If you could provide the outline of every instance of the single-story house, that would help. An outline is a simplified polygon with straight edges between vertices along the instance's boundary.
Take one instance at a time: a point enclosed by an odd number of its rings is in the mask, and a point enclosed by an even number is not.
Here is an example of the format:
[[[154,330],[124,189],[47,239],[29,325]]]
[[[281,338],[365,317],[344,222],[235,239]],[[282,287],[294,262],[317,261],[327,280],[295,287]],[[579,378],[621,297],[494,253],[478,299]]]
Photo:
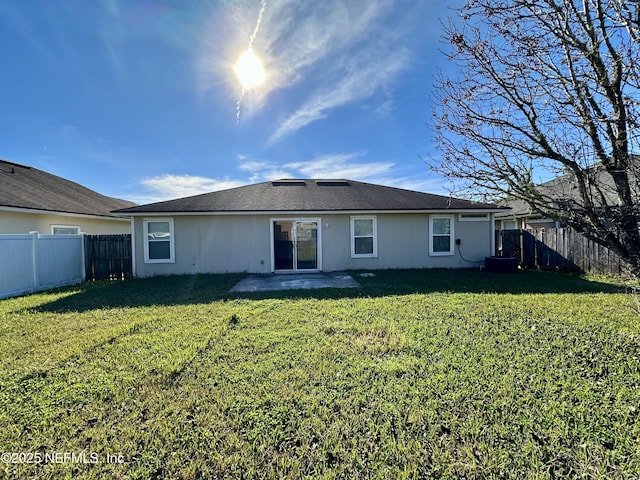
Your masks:
[[[77,234],[81,232],[92,234],[131,234],[131,223],[128,217],[111,213],[114,210],[134,206],[133,202],[105,196],[76,183],[38,169],[0,159],[0,234],[24,234],[34,231],[44,234]]]
[[[173,200],[116,210],[117,215],[130,215],[133,219],[134,273],[139,277],[174,274],[243,272],[252,273],[334,271],[350,269],[429,268],[433,267],[458,268],[478,266],[494,252],[494,215],[503,210],[499,207],[443,196],[348,180],[282,179]]]

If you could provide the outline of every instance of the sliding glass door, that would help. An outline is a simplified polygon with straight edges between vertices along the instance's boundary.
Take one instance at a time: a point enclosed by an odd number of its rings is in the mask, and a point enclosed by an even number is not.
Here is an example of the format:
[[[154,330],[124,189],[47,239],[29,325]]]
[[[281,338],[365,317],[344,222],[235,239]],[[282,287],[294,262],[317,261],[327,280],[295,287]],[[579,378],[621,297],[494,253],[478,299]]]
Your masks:
[[[318,270],[318,242],[317,238],[318,226],[318,222],[308,221],[297,221],[294,223],[295,231],[295,243],[294,254],[296,270]]]
[[[273,261],[275,271],[300,271],[319,270],[319,243],[318,232],[319,220],[272,220],[273,234]]]

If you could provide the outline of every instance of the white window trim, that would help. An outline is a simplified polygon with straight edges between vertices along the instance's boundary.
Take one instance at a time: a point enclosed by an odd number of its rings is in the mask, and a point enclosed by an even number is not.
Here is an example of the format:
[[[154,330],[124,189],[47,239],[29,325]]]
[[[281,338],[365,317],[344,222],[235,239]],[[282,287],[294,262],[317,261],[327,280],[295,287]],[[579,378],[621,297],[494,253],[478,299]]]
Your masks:
[[[351,258],[375,258],[378,256],[377,243],[377,216],[350,216],[350,236],[351,254]],[[372,220],[373,225],[373,252],[370,254],[355,254],[355,226],[354,224],[355,220]],[[360,238],[369,238],[367,237],[357,237]]]
[[[460,213],[458,216],[458,220],[462,222],[482,222],[489,221],[490,219],[489,213]]]
[[[51,234],[54,235],[56,235],[55,234],[54,230],[57,228],[73,228],[77,229],[77,232],[74,234],[80,234],[81,230],[81,227],[77,225],[61,225],[55,224],[57,225],[51,225]]]
[[[429,256],[451,256],[455,254],[455,234],[454,230],[455,224],[454,219],[454,215],[431,215],[429,218]],[[433,219],[441,219],[443,218],[449,219],[450,223],[450,250],[446,252],[434,252],[433,247],[433,239],[434,235],[433,230]]]
[[[159,217],[157,218],[147,218],[143,219],[143,233],[144,255],[144,263],[152,264],[155,263],[175,263],[175,241],[174,222],[173,218],[165,218]],[[153,223],[156,222],[169,222],[170,242],[170,259],[149,259],[148,227],[149,223]]]

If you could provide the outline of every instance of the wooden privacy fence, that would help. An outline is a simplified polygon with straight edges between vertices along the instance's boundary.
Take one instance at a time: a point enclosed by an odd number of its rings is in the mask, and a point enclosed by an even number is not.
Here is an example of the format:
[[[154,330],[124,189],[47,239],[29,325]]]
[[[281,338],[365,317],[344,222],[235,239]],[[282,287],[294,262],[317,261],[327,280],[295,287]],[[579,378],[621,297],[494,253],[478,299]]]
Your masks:
[[[133,274],[132,261],[132,256],[131,235],[126,234],[122,235],[85,235],[85,258],[86,280],[123,280],[132,278]]]
[[[501,249],[501,255],[517,258],[520,265],[529,268],[554,269],[616,275],[623,274],[624,265],[621,259],[611,251],[570,228],[550,228],[530,230],[504,230],[499,232],[499,245]]]

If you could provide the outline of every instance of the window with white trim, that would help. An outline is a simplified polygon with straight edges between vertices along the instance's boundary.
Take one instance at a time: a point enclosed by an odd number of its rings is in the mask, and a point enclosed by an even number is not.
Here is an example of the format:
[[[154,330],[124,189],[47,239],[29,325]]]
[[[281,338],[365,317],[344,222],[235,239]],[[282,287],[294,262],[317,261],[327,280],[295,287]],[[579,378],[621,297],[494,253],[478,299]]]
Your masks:
[[[490,219],[488,213],[460,213],[459,216],[459,221],[487,221]]]
[[[454,219],[453,215],[433,215],[429,217],[429,255],[435,256],[454,255]]]
[[[51,233],[54,235],[76,235],[80,233],[80,226],[62,225],[51,225]]]
[[[145,263],[171,263],[175,262],[175,253],[174,224],[173,219],[146,219],[143,221],[144,241],[144,259]]]
[[[354,217],[351,217],[351,258],[372,257],[377,257],[377,219],[375,216],[363,217]]]

